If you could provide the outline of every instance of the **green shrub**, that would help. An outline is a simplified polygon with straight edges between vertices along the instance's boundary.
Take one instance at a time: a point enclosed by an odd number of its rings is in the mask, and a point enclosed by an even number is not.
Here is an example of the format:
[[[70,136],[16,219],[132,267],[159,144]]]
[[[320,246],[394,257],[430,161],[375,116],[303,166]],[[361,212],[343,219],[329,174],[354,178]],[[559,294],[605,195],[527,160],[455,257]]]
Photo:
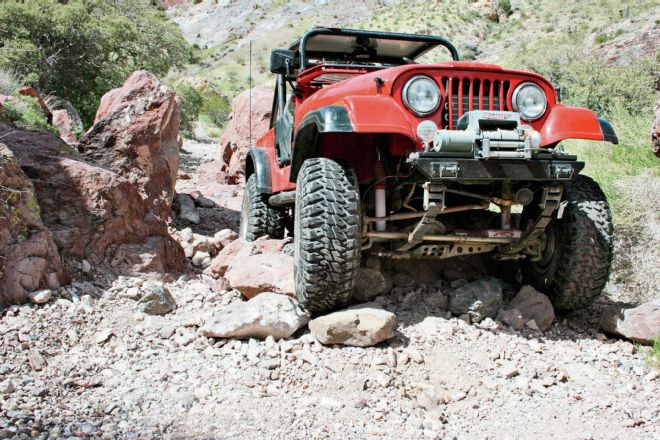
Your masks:
[[[500,0],[499,5],[499,6],[505,14],[510,15],[513,13],[512,5],[510,0]]]
[[[176,92],[183,100],[183,105],[181,115],[181,129],[187,131],[192,131],[194,122],[198,120],[202,120],[206,123],[220,127],[227,121],[231,110],[231,104],[228,98],[224,95],[219,93],[211,86],[207,85],[197,88],[188,83],[182,83],[175,87]]]
[[[192,131],[194,122],[198,119],[203,102],[203,98],[202,97],[195,87],[187,83],[183,83],[176,87],[176,94],[181,97],[183,101],[180,125],[181,129],[185,131]]]
[[[564,143],[567,150],[572,153],[577,154],[579,159],[586,162],[584,173],[590,175],[600,184],[607,196],[611,206],[616,224],[629,224],[635,222],[637,213],[632,208],[631,202],[628,197],[621,189],[617,182],[624,178],[646,174],[651,178],[660,178],[660,161],[654,156],[650,140],[650,126],[653,120],[652,113],[633,116],[619,105],[609,111],[609,116],[619,139],[619,145],[612,145],[599,142],[572,140]]]
[[[606,33],[602,33],[598,35],[597,35],[595,39],[595,41],[597,44],[601,44],[606,42],[610,40],[612,37],[612,36]]]
[[[165,13],[148,0],[120,1],[90,0],[71,0],[66,2],[54,0],[7,0],[0,3],[0,27],[3,36],[0,42],[0,68],[15,72],[23,84],[35,86],[44,93],[54,94],[71,102],[87,124],[93,119],[100,97],[110,89],[119,86],[135,69],[147,69],[158,75],[165,75],[171,67],[181,65],[190,59],[191,52],[179,29],[167,20]]]
[[[653,338],[653,342],[652,347],[649,348],[647,352],[647,362],[652,368],[660,369],[660,336]]]
[[[591,108],[600,116],[609,117],[614,109],[624,110],[631,116],[646,115],[653,111],[658,94],[654,93],[656,80],[660,74],[660,52],[653,56],[635,60],[626,65],[607,66],[602,60],[592,57],[586,57],[584,53],[564,47],[560,47],[553,50],[538,51],[533,54],[522,50],[511,64],[520,68],[534,71],[551,80],[555,86],[561,86],[564,103]]]
[[[219,127],[223,126],[228,121],[231,110],[231,103],[227,96],[221,94],[213,90],[208,90],[203,93],[203,102],[201,110],[201,115],[205,116],[211,123]]]
[[[1,119],[11,124],[22,128],[44,131],[49,131],[58,135],[58,130],[49,124],[41,107],[37,99],[31,97],[19,95],[13,95],[11,100],[6,102],[3,106]]]
[[[15,76],[9,72],[5,70],[0,69],[0,93],[6,95],[11,95],[17,91],[20,88],[21,84]]]

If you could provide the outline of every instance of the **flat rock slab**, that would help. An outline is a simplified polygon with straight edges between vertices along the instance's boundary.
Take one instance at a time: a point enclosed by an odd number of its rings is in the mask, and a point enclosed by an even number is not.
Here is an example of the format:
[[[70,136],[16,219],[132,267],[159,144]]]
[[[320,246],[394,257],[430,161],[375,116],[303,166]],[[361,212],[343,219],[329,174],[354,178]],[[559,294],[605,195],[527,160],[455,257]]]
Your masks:
[[[264,292],[271,292],[295,296],[295,289],[293,273],[293,258],[287,255],[270,253],[251,255],[244,257],[238,257],[231,262],[225,276],[231,287],[236,289],[249,299]]]
[[[605,331],[623,336],[631,340],[642,344],[651,345],[654,338],[660,337],[660,300],[655,300],[630,309],[624,309],[618,306],[613,306],[607,309],[604,313],[601,322],[601,328]]]
[[[396,322],[396,314],[380,309],[366,307],[364,308],[352,308],[316,318],[309,323],[309,327],[313,336],[324,345],[337,344],[364,347],[377,344],[392,337],[394,333],[394,329]]]
[[[214,315],[202,326],[202,332],[206,337],[227,338],[257,338],[264,339],[270,336],[280,339],[289,337],[309,322],[309,316],[301,310],[296,300],[288,296],[270,292],[265,292],[245,302],[234,302]]]

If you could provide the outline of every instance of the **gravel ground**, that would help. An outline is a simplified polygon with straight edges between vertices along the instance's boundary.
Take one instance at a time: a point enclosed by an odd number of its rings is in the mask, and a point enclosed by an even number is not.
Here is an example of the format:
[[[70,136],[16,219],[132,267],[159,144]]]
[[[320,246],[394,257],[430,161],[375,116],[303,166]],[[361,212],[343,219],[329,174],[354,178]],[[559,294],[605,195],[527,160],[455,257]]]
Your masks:
[[[490,319],[472,325],[451,316],[428,299],[431,293],[450,291],[449,282],[422,285],[405,276],[397,276],[392,294],[375,299],[378,306],[395,313],[399,320],[394,338],[370,348],[321,346],[305,327],[289,340],[216,340],[202,336],[199,328],[205,319],[232,302],[242,301],[239,292],[220,290],[214,280],[201,275],[167,285],[179,308],[161,317],[140,313],[135,296],[145,281],[137,278],[114,278],[92,271],[91,276],[59,291],[43,306],[28,305],[6,309],[0,317],[0,438],[278,438],[405,438],[481,438],[660,439],[660,373],[646,364],[646,349],[602,334],[596,329],[598,306],[578,316],[562,317],[544,335],[526,328],[518,332]],[[227,224],[229,206],[234,213],[240,190],[207,194],[222,204],[202,217]]]
[[[72,299],[56,299],[45,306],[12,307],[0,319],[3,364],[0,368],[0,437],[103,437],[332,438],[531,438],[658,438],[660,375],[646,365],[644,352],[627,341],[609,339],[592,329],[574,331],[569,323],[560,322],[543,335],[530,331],[516,332],[488,319],[478,326],[468,324],[409,296],[411,292],[427,293],[429,288],[417,285],[396,288],[390,296],[378,298],[378,304],[399,316],[396,337],[373,348],[323,347],[304,329],[291,340],[214,340],[201,336],[198,329],[204,318],[240,297],[235,291],[212,292],[209,280],[180,280],[169,287],[179,306],[175,312],[161,317],[139,313],[129,290],[143,281],[138,279],[118,279],[111,289],[101,290],[84,283],[59,293]]]

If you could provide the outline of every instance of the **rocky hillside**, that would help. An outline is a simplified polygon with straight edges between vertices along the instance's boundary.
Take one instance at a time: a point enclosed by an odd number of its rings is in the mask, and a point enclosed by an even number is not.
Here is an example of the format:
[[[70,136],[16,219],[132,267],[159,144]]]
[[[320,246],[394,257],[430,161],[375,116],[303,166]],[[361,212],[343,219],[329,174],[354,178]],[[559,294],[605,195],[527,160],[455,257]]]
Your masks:
[[[180,26],[187,40],[203,49],[201,63],[175,75],[177,79],[210,80],[232,96],[245,89],[249,73],[248,41],[252,42],[252,76],[255,84],[271,82],[268,66],[270,49],[277,47],[285,47],[313,26],[362,28],[389,31],[439,34],[454,42],[463,58],[518,65],[521,57],[534,57],[548,49],[567,48],[572,52],[589,54],[596,51],[611,62],[621,62],[656,52],[660,46],[660,31],[658,25],[660,5],[652,0],[637,0],[631,5],[612,0],[548,1],[536,0],[455,0],[424,2],[385,0],[359,0],[351,2],[350,9],[341,3],[322,0],[285,2],[277,1],[260,2],[227,0],[217,2],[205,0],[200,2],[182,1],[168,10],[173,21]]]

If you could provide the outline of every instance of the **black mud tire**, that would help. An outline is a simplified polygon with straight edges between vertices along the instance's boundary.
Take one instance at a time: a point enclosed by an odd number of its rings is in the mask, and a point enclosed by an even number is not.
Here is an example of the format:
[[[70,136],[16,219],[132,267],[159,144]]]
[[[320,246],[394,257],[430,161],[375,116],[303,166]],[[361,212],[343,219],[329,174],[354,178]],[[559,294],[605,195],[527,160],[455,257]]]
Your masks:
[[[561,219],[554,219],[546,229],[545,244],[541,261],[535,262],[524,259],[521,263],[523,280],[549,296],[555,308],[560,311],[567,311],[583,309],[591,305],[602,292],[608,280],[613,254],[613,226],[610,208],[605,195],[596,182],[584,175],[578,175],[572,181],[565,183],[563,200],[567,202]]]
[[[334,310],[347,304],[351,296],[360,261],[360,200],[356,177],[353,171],[332,160],[324,158],[315,158],[305,161],[298,175],[294,219],[294,273],[297,296],[302,307],[314,316]]]
[[[244,192],[241,213],[241,221],[239,233],[240,237],[247,241],[253,241],[260,237],[265,236],[275,239],[280,239],[284,237],[285,231],[285,217],[284,212],[269,206],[265,195],[261,194],[257,187],[256,175],[252,174],[247,179]]]

